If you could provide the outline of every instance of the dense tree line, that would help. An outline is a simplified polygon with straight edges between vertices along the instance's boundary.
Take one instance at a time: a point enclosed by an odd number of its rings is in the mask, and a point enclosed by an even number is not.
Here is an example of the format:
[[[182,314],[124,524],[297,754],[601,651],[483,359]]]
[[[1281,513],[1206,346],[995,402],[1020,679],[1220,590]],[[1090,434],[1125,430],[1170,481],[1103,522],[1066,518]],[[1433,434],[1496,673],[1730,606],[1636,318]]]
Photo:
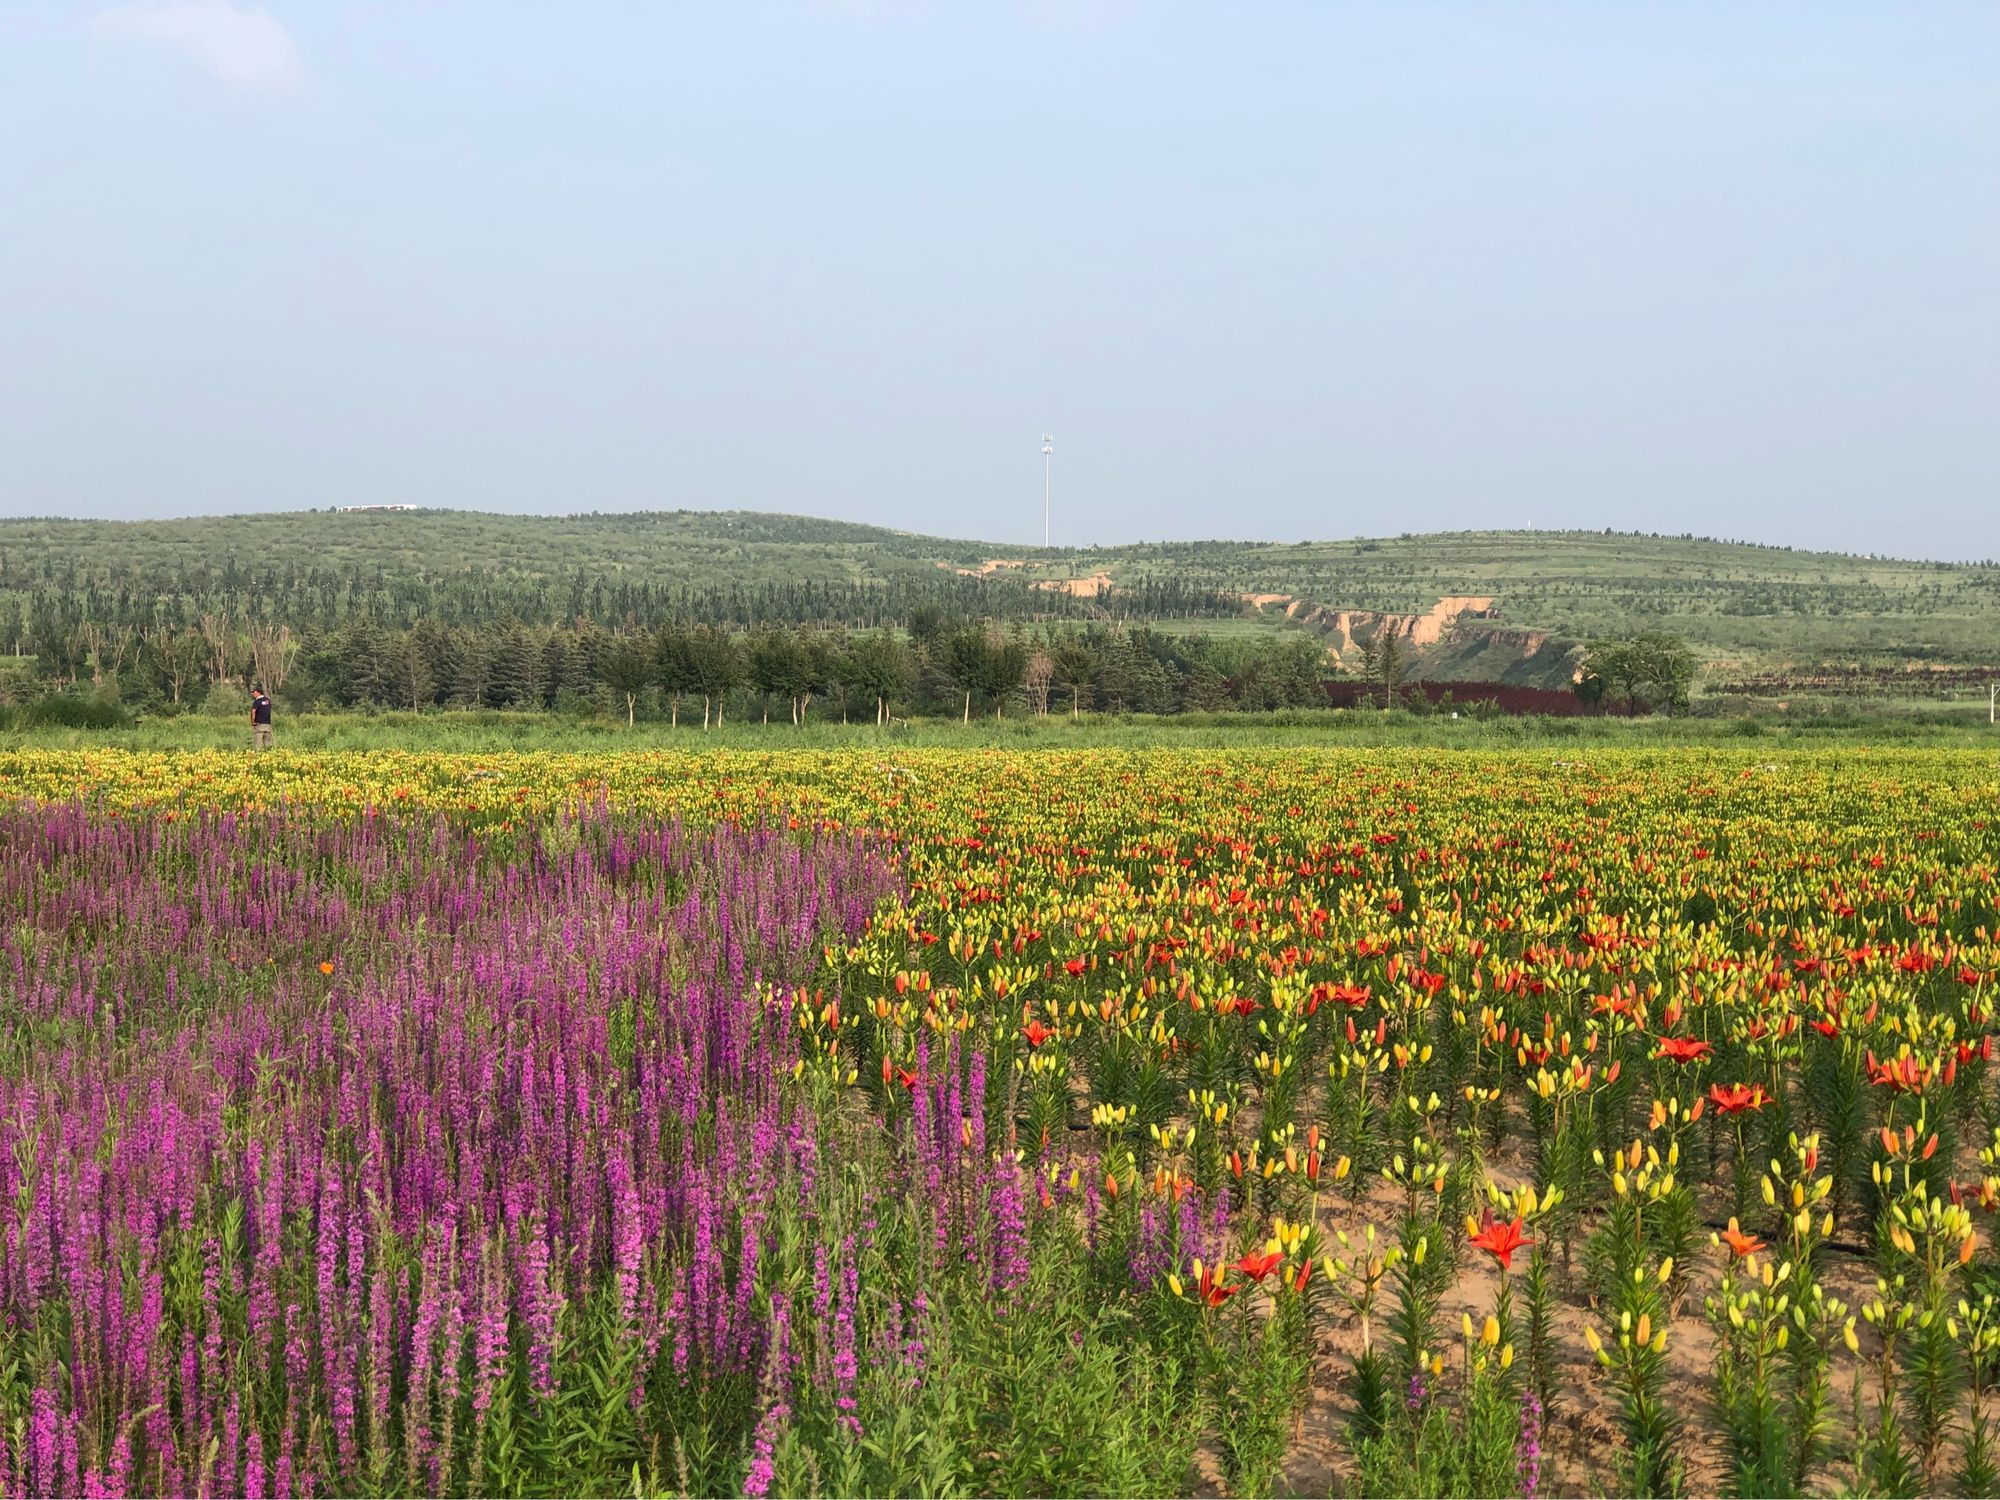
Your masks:
[[[1004,573],[978,577],[938,568],[914,568],[877,580],[769,579],[696,588],[580,568],[549,578],[475,569],[449,573],[342,564],[247,566],[231,561],[146,568],[81,566],[75,559],[31,558],[21,549],[0,549],[0,650],[8,654],[62,651],[83,625],[141,632],[165,625],[191,628],[203,615],[220,614],[260,620],[301,633],[328,632],[357,619],[396,629],[431,621],[450,626],[575,624],[661,626],[674,619],[696,619],[741,630],[768,624],[872,628],[904,622],[918,609],[1003,620],[1145,621],[1166,618],[1227,618],[1244,613],[1240,599],[1175,577],[1144,578],[1088,598],[1037,587]]]
[[[513,618],[476,626],[425,618],[406,625],[359,616],[318,633],[263,619],[205,613],[182,625],[163,619],[146,628],[83,625],[34,644],[37,674],[47,688],[72,687],[171,712],[262,683],[292,711],[315,707],[353,709],[536,709],[719,724],[741,716],[803,724],[820,715],[869,723],[904,717],[1100,712],[1165,714],[1223,709],[1260,710],[1323,704],[1323,643],[1303,631],[1221,638],[1120,622],[1030,622],[958,617],[926,604],[912,610],[902,629],[762,623],[747,630],[678,618],[660,625],[540,624]]]

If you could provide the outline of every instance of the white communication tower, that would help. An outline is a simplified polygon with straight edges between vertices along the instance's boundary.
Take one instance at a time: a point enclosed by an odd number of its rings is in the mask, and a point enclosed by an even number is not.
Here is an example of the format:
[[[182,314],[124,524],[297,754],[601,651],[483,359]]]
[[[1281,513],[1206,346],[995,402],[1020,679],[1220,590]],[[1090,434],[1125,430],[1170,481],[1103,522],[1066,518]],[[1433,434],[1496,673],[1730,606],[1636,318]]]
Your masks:
[[[1045,433],[1042,437],[1042,454],[1044,458],[1044,548],[1048,548],[1050,544],[1050,507],[1053,436]]]

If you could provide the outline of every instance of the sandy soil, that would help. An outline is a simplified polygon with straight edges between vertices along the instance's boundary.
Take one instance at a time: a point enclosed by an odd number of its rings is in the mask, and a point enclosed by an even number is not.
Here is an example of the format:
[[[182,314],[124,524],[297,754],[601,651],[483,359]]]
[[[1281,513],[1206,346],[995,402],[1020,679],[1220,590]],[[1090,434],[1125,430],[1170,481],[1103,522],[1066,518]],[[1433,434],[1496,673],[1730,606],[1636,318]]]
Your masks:
[[[1560,1405],[1544,1436],[1542,1495],[1615,1494],[1621,1443],[1613,1400],[1583,1335],[1587,1322],[1606,1326],[1579,1291],[1568,1294],[1558,1309]],[[1712,1336],[1702,1312],[1703,1302],[1719,1283],[1722,1254],[1704,1243],[1668,1335],[1669,1386],[1685,1417],[1683,1452],[1689,1494],[1714,1494],[1724,1480],[1724,1458],[1707,1412]],[[1303,1496],[1345,1493],[1354,1476],[1344,1430],[1349,1415],[1344,1385],[1360,1343],[1358,1326],[1322,1326],[1308,1400],[1296,1426],[1284,1470],[1286,1490]],[[1500,1276],[1490,1256],[1468,1255],[1440,1313],[1447,1360],[1458,1347],[1461,1314],[1470,1314],[1476,1325],[1491,1311]],[[1402,1194],[1379,1179],[1357,1204],[1340,1197],[1321,1200],[1322,1227],[1357,1234],[1372,1222],[1387,1236],[1401,1215]],[[1873,1293],[1874,1271],[1864,1258],[1837,1250],[1830,1256],[1823,1283],[1853,1311]],[[1844,1443],[1853,1375],[1860,1364],[1869,1413],[1879,1387],[1870,1369],[1841,1350],[1834,1361],[1831,1420],[1837,1442]],[[1489,1165],[1495,1181],[1509,1186],[1527,1180],[1527,1172],[1503,1158]],[[1218,1467],[1204,1463],[1205,1493],[1223,1494]],[[1706,1217],[1727,1219],[1725,1196],[1718,1194]],[[1820,1473],[1846,1478],[1842,1465],[1823,1461]],[[1864,1356],[1872,1347],[1866,1324],[1860,1325]]]

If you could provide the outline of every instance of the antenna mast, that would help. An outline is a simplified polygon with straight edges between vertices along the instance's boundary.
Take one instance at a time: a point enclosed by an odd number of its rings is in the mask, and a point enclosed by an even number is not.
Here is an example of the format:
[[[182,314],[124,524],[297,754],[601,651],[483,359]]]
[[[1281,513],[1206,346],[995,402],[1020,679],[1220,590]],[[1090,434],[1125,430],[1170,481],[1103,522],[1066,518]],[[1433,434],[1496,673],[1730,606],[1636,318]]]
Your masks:
[[[1051,472],[1053,448],[1053,436],[1045,433],[1042,437],[1045,476],[1044,497],[1044,546],[1046,550],[1050,545],[1050,512]]]

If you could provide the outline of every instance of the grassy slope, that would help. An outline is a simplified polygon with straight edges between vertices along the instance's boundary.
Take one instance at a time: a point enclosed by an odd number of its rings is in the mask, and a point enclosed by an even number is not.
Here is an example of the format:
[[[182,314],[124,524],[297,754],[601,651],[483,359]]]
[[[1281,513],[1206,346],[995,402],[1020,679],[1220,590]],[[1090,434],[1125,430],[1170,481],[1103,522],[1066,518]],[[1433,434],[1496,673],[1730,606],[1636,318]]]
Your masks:
[[[178,563],[311,566],[321,564],[379,567],[390,573],[449,573],[472,569],[517,576],[549,576],[579,568],[608,574],[627,569],[670,584],[711,585],[746,576],[788,576],[828,581],[873,578],[898,569],[929,567],[898,533],[844,523],[746,513],[654,513],[539,517],[442,510],[407,513],[285,513],[156,521],[0,520],[0,547],[103,567],[171,567]]]
[[[978,720],[964,728],[950,719],[925,721],[891,730],[819,719],[805,727],[732,721],[720,732],[647,720],[631,728],[609,720],[575,720],[531,713],[334,714],[283,716],[278,730],[280,752],[409,750],[450,752],[842,749],[892,760],[899,750],[917,748],[1103,749],[1122,750],[1285,747],[1309,750],[1346,746],[1446,748],[1464,750],[1710,747],[1785,751],[1838,745],[1862,752],[1915,744],[1992,754],[2000,735],[1986,725],[1983,703],[1895,716],[1850,716],[1754,723],[1734,718],[1451,718],[1360,710],[1110,719],[1094,715]],[[176,718],[150,718],[132,729],[109,731],[45,728],[0,733],[0,750],[79,750],[101,747],[154,750],[230,750],[250,754],[247,725],[235,719],[197,713]]]
[[[1120,581],[1172,575],[1239,592],[1283,594],[1331,607],[1422,613],[1444,596],[1493,596],[1503,624],[1581,639],[1638,627],[1670,629],[1691,639],[1719,674],[1840,661],[1990,663],[2000,660],[2000,568],[1857,557],[1683,538],[1587,532],[1478,532],[1297,544],[1197,542],[1048,551],[925,537],[838,522],[766,514],[685,512],[534,517],[455,511],[384,514],[301,513],[151,522],[0,520],[0,549],[91,566],[158,566],[194,560],[307,565],[328,562],[437,573],[471,568],[518,574],[632,570],[664,582],[700,585],[774,578],[865,579],[999,558],[1019,559],[1028,578],[1067,579],[1106,573]],[[1516,676],[1474,642],[1464,653],[1483,677]]]

